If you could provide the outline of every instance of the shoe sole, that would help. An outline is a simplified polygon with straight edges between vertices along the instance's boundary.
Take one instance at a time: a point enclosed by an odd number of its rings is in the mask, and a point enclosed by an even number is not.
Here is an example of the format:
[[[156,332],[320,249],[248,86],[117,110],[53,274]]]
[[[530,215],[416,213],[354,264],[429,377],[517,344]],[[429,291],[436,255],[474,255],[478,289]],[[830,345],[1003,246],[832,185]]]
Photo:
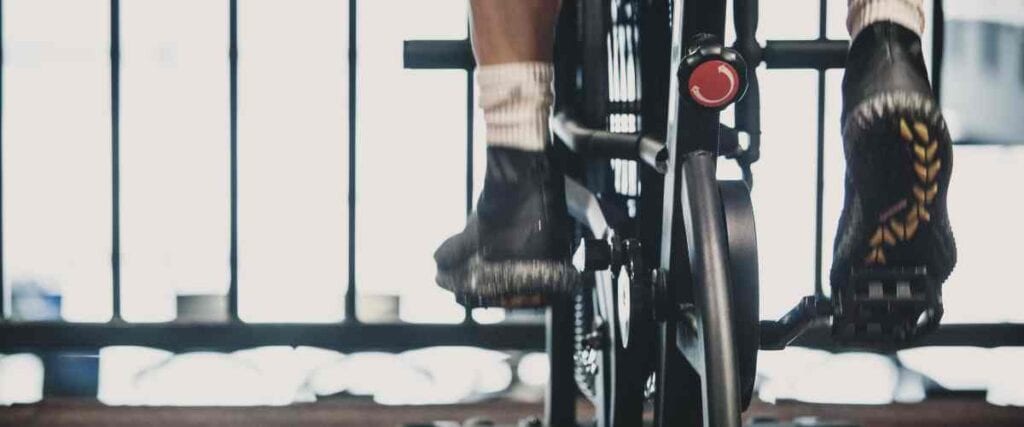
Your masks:
[[[571,294],[581,283],[580,273],[568,262],[532,260],[485,261],[479,256],[473,256],[462,268],[438,271],[436,278],[438,285],[452,292],[459,303],[468,308],[489,307],[518,308],[539,308],[549,305],[554,298]]]
[[[848,119],[844,132],[850,139],[849,149],[882,150],[867,159],[874,165],[858,165],[869,168],[869,173],[880,173],[893,178],[893,182],[886,183],[876,178],[871,181],[877,186],[885,185],[885,188],[856,188],[860,194],[883,194],[898,189],[887,198],[888,203],[864,211],[864,222],[873,224],[865,239],[861,242],[864,252],[849,261],[852,266],[862,268],[877,268],[930,266],[929,274],[941,284],[952,269],[952,265],[944,266],[935,254],[947,253],[946,249],[938,250],[934,247],[947,238],[955,255],[955,244],[946,214],[945,199],[952,159],[949,134],[938,108],[931,99],[918,95],[891,93],[877,96],[861,104]],[[899,147],[873,147],[869,144],[894,143]],[[939,209],[943,212],[942,218],[932,218]],[[847,159],[853,158],[855,154],[847,152]],[[869,166],[888,169],[872,170]]]

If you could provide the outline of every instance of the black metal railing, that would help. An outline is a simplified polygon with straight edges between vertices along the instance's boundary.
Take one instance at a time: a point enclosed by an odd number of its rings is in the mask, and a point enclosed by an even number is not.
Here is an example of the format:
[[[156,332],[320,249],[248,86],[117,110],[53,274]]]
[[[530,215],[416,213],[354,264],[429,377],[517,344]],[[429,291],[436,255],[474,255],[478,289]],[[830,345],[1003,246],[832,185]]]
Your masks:
[[[11,318],[10,290],[0,280],[0,352],[94,351],[110,345],[139,345],[178,351],[205,349],[226,351],[265,345],[307,345],[346,351],[373,349],[396,351],[436,345],[471,345],[486,348],[540,350],[545,348],[545,329],[540,321],[510,324],[484,325],[475,323],[468,309],[463,323],[450,325],[398,324],[368,324],[360,322],[357,316],[356,249],[356,170],[357,83],[357,0],[348,0],[348,100],[348,141],[338,141],[348,145],[348,272],[344,305],[346,317],[341,323],[317,324],[289,323],[285,324],[245,323],[239,317],[238,137],[239,73],[238,0],[228,0],[228,34],[229,164],[225,165],[229,172],[229,284],[226,297],[226,311],[223,322],[201,322],[186,320],[158,324],[126,322],[122,316],[121,251],[121,152],[120,148],[121,88],[121,0],[109,0],[110,16],[109,39],[111,122],[111,179],[112,209],[111,260],[112,316],[108,323],[77,323],[57,321],[21,321]],[[473,208],[473,84],[467,73],[467,96],[466,213]],[[3,249],[3,181],[0,179],[0,254]],[[0,0],[0,45],[3,44],[3,18],[4,2]],[[0,113],[3,108],[2,85],[4,68],[0,66]],[[5,263],[0,255],[0,277],[4,273]],[[472,55],[468,53],[469,63],[463,69],[472,69]],[[468,40],[462,40],[458,46],[468,46]],[[0,138],[0,157],[4,150]]]

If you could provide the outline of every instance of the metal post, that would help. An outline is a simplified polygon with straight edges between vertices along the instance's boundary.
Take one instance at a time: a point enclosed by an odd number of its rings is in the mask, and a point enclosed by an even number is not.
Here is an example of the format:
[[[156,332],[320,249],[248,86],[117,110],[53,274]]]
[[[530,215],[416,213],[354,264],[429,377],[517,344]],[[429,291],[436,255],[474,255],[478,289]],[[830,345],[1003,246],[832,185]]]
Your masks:
[[[815,247],[814,281],[815,285],[815,295],[822,298],[825,294],[822,276],[823,268],[823,217],[824,165],[825,136],[824,132],[825,108],[825,68],[819,66],[817,72],[818,78],[817,131],[816,186]],[[827,41],[827,0],[820,0],[819,21],[819,32],[818,41]]]
[[[763,50],[756,37],[759,20],[759,0],[737,0],[734,5],[734,25],[737,39],[734,46],[748,63],[751,71],[747,72],[748,88],[745,96],[737,104],[735,108],[735,117],[736,129],[747,134],[749,139],[749,144],[745,149],[744,158],[740,159],[740,164],[743,169],[744,178],[751,190],[753,185],[753,174],[750,168],[751,164],[760,159],[761,131],[760,100],[760,91],[758,78],[756,70],[763,59]]]
[[[466,91],[467,91],[466,106],[467,116],[466,135],[466,174],[465,178],[466,194],[466,214],[469,215],[472,211],[474,207],[474,201],[473,197],[474,189],[474,145],[475,105],[474,101],[475,95],[475,90],[473,78],[473,68],[467,68]],[[470,43],[467,39],[466,43]]]
[[[112,278],[112,320],[117,321],[122,320],[121,313],[120,223],[120,135],[119,130],[120,102],[120,0],[110,0],[110,44],[111,88],[111,144],[112,166],[112,251],[111,256]]]
[[[6,320],[8,311],[8,305],[7,290],[4,285],[6,280],[5,269],[5,259],[3,229],[4,229],[3,214],[3,159],[2,155],[3,107],[4,54],[3,53],[4,35],[3,30],[3,2],[0,0],[0,324]]]
[[[238,115],[238,7],[237,0],[229,0],[229,127],[230,187],[229,191],[230,195],[230,248],[229,260],[230,278],[228,294],[229,321],[235,321],[239,319],[238,270],[238,169],[237,167]]]
[[[471,213],[474,207],[473,195],[474,191],[474,121],[475,117],[474,100],[474,91],[473,68],[466,68],[467,75],[466,84],[467,97],[466,98],[466,115],[467,119],[466,132],[466,171],[465,182],[466,198],[465,203],[467,216]],[[464,324],[474,324],[475,320],[472,315],[472,309],[467,307],[464,310]],[[469,40],[464,41],[468,44]]]
[[[573,301],[568,298],[561,298],[553,303],[546,311],[546,345],[550,367],[549,380],[545,398],[545,426],[571,426],[576,425],[576,415],[575,410],[576,390],[574,371],[572,327],[573,321]]]
[[[934,0],[933,4],[932,27],[932,86],[934,95],[937,101],[941,101],[942,66],[944,54],[944,45],[945,27],[944,23],[945,17],[943,0]]]
[[[357,118],[356,114],[357,102],[357,0],[349,0],[348,21],[349,29],[348,44],[348,164],[348,276],[347,291],[345,297],[345,320],[351,323],[358,322],[357,314],[356,273],[356,190],[356,158]]]

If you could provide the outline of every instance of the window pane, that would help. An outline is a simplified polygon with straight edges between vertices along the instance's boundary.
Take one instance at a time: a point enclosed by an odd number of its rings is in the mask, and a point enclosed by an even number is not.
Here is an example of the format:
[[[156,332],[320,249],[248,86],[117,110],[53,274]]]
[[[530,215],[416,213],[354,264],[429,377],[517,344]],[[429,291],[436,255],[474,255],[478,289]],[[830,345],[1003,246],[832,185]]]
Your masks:
[[[787,0],[783,2],[764,2],[760,4],[759,35],[759,40],[812,39],[817,38],[819,26],[819,2],[815,0]]]
[[[827,294],[830,288],[830,274],[833,257],[833,244],[838,230],[837,226],[843,206],[845,194],[845,157],[841,132],[841,114],[842,104],[840,88],[844,72],[840,70],[830,70],[826,72],[825,113],[824,185],[823,196],[823,238],[822,255],[823,263],[821,277]]]
[[[762,69],[760,73],[761,78],[763,138],[761,160],[753,167],[757,182],[752,194],[758,234],[762,318],[777,319],[792,307],[800,298],[813,292],[815,241],[815,202],[817,73],[813,71],[766,71]]]
[[[3,98],[4,249],[7,285],[15,284],[13,291],[42,292],[62,295],[61,312],[64,318],[75,321],[103,321],[111,316],[111,159],[109,39],[109,2],[102,0],[9,0],[4,3],[4,85]]]
[[[359,110],[358,121],[357,282],[362,296],[399,296],[399,316],[402,320],[418,322],[458,322],[465,314],[449,294],[434,285],[435,268],[432,253],[445,237],[461,229],[465,221],[466,163],[466,73],[458,70],[404,70],[402,60],[403,41],[408,39],[465,38],[465,2],[461,0],[430,1],[403,0],[384,2],[371,1],[359,3]],[[423,16],[439,17],[427,21]]]
[[[347,163],[348,144],[347,123],[347,2],[328,0],[246,0],[239,3],[239,230],[240,308],[243,319],[255,321],[335,321],[343,316],[347,271]]]
[[[1018,3],[1011,7],[1012,2],[995,3],[985,2],[987,7],[977,10],[972,4],[949,8],[945,30],[945,53],[943,60],[942,104],[952,136],[956,142],[1008,144],[1021,144],[1024,140],[1024,121],[1020,120],[1024,104],[1024,3]],[[1006,7],[993,7],[999,3]]]
[[[228,281],[229,203],[228,64],[227,60],[228,6],[226,1],[192,0],[125,0],[121,11],[123,60],[121,105],[122,227],[122,278],[124,293],[124,317],[133,320],[170,320],[175,317],[175,293],[224,294]]]
[[[1020,302],[1024,297],[1024,288],[1019,286],[1020,242],[1024,241],[1024,228],[1019,226],[1020,212],[1024,211],[1024,199],[1020,192],[1012,190],[1014,183],[1024,182],[1024,147],[976,146],[955,146],[953,175],[949,191],[949,213],[958,249],[958,260],[956,268],[943,288],[943,299],[946,311],[943,322],[1024,322],[1024,313],[1020,308]]]
[[[828,13],[827,20],[826,34],[829,39],[840,40],[846,40],[850,38],[846,23],[848,15],[848,0],[827,0],[827,9]]]

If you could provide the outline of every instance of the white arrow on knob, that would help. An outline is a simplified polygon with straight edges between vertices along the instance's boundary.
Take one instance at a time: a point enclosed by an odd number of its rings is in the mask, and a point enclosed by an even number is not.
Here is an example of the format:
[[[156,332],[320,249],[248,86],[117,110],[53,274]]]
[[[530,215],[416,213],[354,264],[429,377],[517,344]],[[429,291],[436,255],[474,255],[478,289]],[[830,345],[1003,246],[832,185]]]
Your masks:
[[[717,68],[718,74],[724,74],[729,81],[729,90],[722,97],[715,99],[710,99],[706,97],[701,93],[701,89],[699,85],[694,85],[691,89],[691,93],[694,98],[702,104],[711,105],[717,105],[727,101],[734,95],[734,91],[736,87],[736,78],[729,66],[722,64]]]

